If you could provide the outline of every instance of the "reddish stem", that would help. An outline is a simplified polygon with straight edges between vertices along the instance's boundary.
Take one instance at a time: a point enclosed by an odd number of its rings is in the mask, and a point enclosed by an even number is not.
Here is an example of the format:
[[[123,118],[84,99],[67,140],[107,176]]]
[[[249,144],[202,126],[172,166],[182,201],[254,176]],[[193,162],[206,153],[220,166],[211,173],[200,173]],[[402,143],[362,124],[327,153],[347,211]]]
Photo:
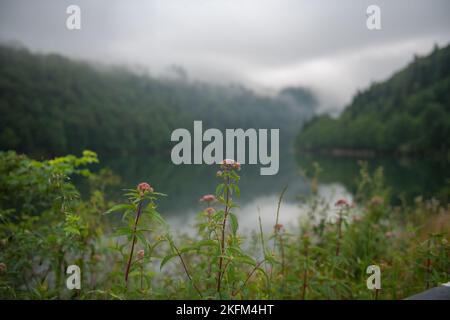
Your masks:
[[[228,209],[229,195],[229,187],[230,179],[231,178],[227,177],[226,188],[226,200],[225,205],[224,218],[222,226],[221,245],[221,255],[219,259],[219,267],[218,276],[217,291],[220,295],[221,286],[222,274],[223,274],[222,270],[223,260],[223,256],[225,252],[225,230],[228,213],[229,207]]]
[[[308,262],[308,246],[306,242],[305,245],[305,255],[306,263],[303,275],[303,279],[302,294],[302,300],[305,300],[306,294],[307,284]]]
[[[136,241],[137,237],[136,236],[136,232],[139,218],[140,218],[142,207],[142,199],[139,203],[134,225],[133,232],[133,238],[132,245],[130,253],[125,274],[125,278],[126,286],[128,285],[128,278],[131,265],[132,261],[133,254]]]
[[[231,294],[234,296],[238,294],[238,293],[242,291],[242,290],[246,285],[248,281],[249,281],[251,277],[254,273],[266,260],[267,259],[264,259],[256,265],[248,275],[243,285],[236,291]]]
[[[428,249],[427,253],[428,255],[426,263],[426,269],[427,273],[426,278],[426,289],[428,289],[430,288],[430,284],[431,268],[431,261],[430,256],[431,254],[430,250],[431,244],[429,239],[428,242]]]
[[[338,234],[337,243],[336,252],[336,256],[339,256],[340,252],[340,241],[342,234],[342,226],[341,228],[342,220],[342,211],[339,211],[338,228]]]

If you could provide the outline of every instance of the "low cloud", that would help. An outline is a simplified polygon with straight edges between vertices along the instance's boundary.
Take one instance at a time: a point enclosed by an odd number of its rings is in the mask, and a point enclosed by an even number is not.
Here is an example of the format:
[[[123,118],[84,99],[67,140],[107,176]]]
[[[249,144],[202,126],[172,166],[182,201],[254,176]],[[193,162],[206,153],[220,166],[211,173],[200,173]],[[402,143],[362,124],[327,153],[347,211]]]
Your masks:
[[[17,40],[34,51],[56,52],[73,57],[148,69],[155,74],[164,74],[170,65],[181,65],[192,78],[223,83],[242,83],[262,92],[273,92],[284,86],[306,86],[318,91],[322,110],[339,110],[349,101],[357,89],[364,88],[372,81],[382,80],[409,62],[415,53],[424,54],[431,50],[434,44],[446,45],[450,39],[449,0],[421,1],[417,0],[375,1],[381,7],[382,30],[370,31],[366,28],[366,9],[374,1],[356,0],[341,1],[253,0],[234,1],[224,0],[166,0],[152,1],[136,0],[132,2],[107,0],[89,1],[44,0],[40,1],[4,0],[0,2],[0,40]],[[70,31],[65,28],[66,8],[70,3],[80,5],[82,14],[82,30]]]

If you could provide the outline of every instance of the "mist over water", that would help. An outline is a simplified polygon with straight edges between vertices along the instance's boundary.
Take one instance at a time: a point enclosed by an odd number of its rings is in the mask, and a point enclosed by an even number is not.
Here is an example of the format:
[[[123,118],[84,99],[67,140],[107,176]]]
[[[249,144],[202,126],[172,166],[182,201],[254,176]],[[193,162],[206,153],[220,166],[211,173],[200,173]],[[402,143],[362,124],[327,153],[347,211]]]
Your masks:
[[[301,200],[311,194],[310,183],[304,172],[311,174],[312,163],[317,162],[323,170],[319,177],[319,194],[331,204],[342,198],[352,201],[360,168],[358,164],[361,160],[357,158],[331,157],[304,155],[294,155],[284,148],[280,154],[280,169],[278,175],[268,176],[260,176],[259,165],[242,165],[240,182],[241,196],[233,199],[240,207],[235,209],[240,221],[240,231],[247,236],[251,230],[258,230],[258,216],[261,216],[264,231],[271,231],[275,223],[278,200],[283,187],[287,186],[280,208],[280,223],[290,230],[298,227],[299,219],[306,216],[309,207]],[[158,210],[167,220],[174,231],[184,233],[193,234],[197,216],[207,206],[198,200],[205,194],[213,194],[220,181],[216,176],[219,165],[175,165],[165,158],[148,158],[144,156],[100,159],[102,166],[108,167],[121,176],[122,180],[114,195],[117,200],[121,198],[121,189],[131,188],[143,181],[149,181],[156,191],[169,195],[159,202]],[[375,157],[363,160],[368,162],[369,168],[372,172],[380,165],[384,168],[386,184],[397,197],[393,200],[395,205],[402,198],[413,202],[414,197],[422,195],[426,197],[435,193],[446,184],[445,177],[450,174],[448,167],[445,163],[420,159],[402,159]],[[331,218],[335,212],[331,206],[328,214]]]

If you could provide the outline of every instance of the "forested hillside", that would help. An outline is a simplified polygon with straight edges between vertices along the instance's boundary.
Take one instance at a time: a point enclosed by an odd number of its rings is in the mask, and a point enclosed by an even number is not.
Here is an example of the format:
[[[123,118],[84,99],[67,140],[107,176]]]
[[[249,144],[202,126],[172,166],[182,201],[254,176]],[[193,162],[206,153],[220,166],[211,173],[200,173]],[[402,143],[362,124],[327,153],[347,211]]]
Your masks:
[[[58,55],[47,55],[31,53],[25,49],[0,46],[0,150],[12,149],[36,156],[50,156],[79,152],[85,149],[96,150],[100,155],[107,154],[115,155],[162,152],[170,148],[170,135],[173,130],[181,127],[191,129],[194,120],[203,120],[205,127],[228,128],[281,128],[282,142],[294,137],[302,120],[311,115],[316,104],[315,98],[309,91],[299,88],[291,88],[283,91],[276,97],[262,96],[240,86],[221,86],[179,79],[159,79],[136,74],[120,67],[97,66],[84,62],[70,60]]]
[[[358,93],[350,104],[337,119],[324,115],[316,117],[304,126],[303,130],[297,138],[297,145],[299,149],[320,152],[332,152],[338,150],[342,152],[365,151],[388,153],[417,154],[427,154],[431,153],[440,154],[449,150],[450,144],[450,46],[440,49],[436,47],[431,54],[425,57],[415,57],[413,62],[384,82],[372,84],[367,90]]]

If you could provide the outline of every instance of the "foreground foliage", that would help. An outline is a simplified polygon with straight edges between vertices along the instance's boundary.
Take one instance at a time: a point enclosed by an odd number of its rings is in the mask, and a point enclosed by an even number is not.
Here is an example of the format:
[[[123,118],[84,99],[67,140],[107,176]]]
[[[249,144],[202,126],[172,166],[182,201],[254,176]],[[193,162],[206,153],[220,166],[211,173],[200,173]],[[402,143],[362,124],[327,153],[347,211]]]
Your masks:
[[[226,159],[217,174],[218,184],[215,194],[205,195],[201,200],[206,206],[198,215],[195,235],[174,235],[158,210],[158,198],[166,196],[147,182],[125,192],[125,203],[117,204],[107,200],[104,193],[106,186],[117,184],[117,177],[105,169],[94,175],[86,169],[87,165],[98,162],[96,153],[84,152],[82,157],[68,156],[40,162],[12,152],[0,153],[0,298],[43,299],[65,298],[88,299],[331,299],[400,299],[448,281],[450,272],[449,242],[450,218],[449,206],[434,199],[426,201],[418,197],[414,204],[393,208],[387,200],[390,195],[383,181],[382,168],[371,173],[362,165],[355,204],[344,198],[335,203],[329,203],[318,195],[317,190],[320,168],[316,165],[310,176],[311,194],[302,198],[301,204],[309,213],[299,218],[298,229],[287,229],[278,222],[282,213],[283,190],[274,216],[273,231],[264,234],[260,217],[254,217],[256,229],[250,234],[240,234],[236,211],[239,194],[239,163]],[[66,268],[74,263],[81,268],[81,290],[66,289]],[[380,265],[382,289],[375,292],[366,288],[368,265]],[[90,194],[83,200],[69,177],[84,175],[90,183]]]

